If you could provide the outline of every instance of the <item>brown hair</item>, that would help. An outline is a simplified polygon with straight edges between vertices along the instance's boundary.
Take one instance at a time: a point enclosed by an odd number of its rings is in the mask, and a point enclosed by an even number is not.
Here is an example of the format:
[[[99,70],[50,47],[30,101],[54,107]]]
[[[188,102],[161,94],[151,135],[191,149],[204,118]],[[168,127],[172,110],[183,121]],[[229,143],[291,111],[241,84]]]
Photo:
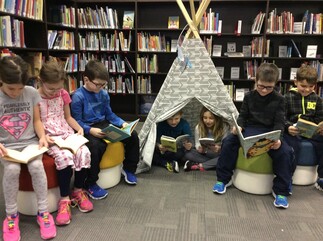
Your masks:
[[[63,80],[65,81],[66,79],[66,74],[63,68],[59,64],[58,62],[52,60],[43,64],[41,69],[40,72],[40,77],[42,82],[52,84],[56,83]]]
[[[305,80],[309,83],[307,84],[316,84],[317,82],[318,76],[317,71],[314,67],[307,65],[303,65],[297,70],[296,77],[296,81],[301,81]]]
[[[205,107],[203,106],[200,112],[198,127],[199,133],[200,133],[200,137],[207,137],[208,135],[208,130],[203,121],[203,117],[205,112],[209,112],[213,115],[215,120],[212,132],[215,141],[221,140],[223,138],[224,134],[224,122],[222,118],[214,114],[209,110]]]
[[[3,57],[0,61],[0,78],[3,83],[10,84],[21,84],[26,85],[29,79],[28,72],[28,66],[27,64],[21,57],[17,56],[5,56],[7,57]]]
[[[105,65],[101,62],[97,60],[91,60],[86,64],[85,69],[83,76],[88,78],[90,80],[98,79],[108,81],[109,77],[109,73]]]
[[[279,76],[279,70],[277,66],[275,64],[271,63],[263,63],[258,67],[256,75],[256,81],[260,80],[269,83],[277,83]]]

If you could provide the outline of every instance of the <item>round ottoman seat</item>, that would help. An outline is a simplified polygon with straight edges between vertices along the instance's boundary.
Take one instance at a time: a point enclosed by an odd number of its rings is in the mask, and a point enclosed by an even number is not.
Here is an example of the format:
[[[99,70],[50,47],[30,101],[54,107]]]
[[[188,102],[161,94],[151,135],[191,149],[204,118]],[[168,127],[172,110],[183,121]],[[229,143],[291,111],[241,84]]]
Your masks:
[[[19,189],[17,199],[18,206],[18,210],[21,214],[30,215],[37,215],[38,210],[36,194],[35,193],[32,186],[32,181],[26,164],[21,164],[21,170],[19,180]],[[60,195],[56,170],[54,159],[45,153],[42,158],[44,167],[46,173],[48,186],[48,193],[47,195],[49,212],[53,212],[57,211],[57,205],[60,198]]]
[[[293,184],[298,185],[311,185],[316,182],[317,178],[317,160],[315,152],[312,144],[308,140],[302,139],[301,143],[301,147],[296,169],[293,175]]]
[[[271,193],[272,189],[274,175],[273,174],[272,160],[267,153],[254,157],[246,159],[243,154],[242,147],[239,150],[238,158],[235,171],[232,178],[234,186],[240,190],[249,193],[254,194],[258,194],[262,195]]]
[[[124,146],[122,142],[118,142],[114,143],[109,143],[100,163],[100,168],[99,179],[97,182],[98,185],[103,188],[106,189],[110,188],[116,185],[120,182],[121,178],[121,171],[122,165],[124,158]]]

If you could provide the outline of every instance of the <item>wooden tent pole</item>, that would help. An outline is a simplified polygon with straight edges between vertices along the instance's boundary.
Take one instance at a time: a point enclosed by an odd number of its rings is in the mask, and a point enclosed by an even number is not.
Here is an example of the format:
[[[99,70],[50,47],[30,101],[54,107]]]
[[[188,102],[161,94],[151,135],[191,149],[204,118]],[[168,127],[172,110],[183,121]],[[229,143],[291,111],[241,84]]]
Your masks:
[[[194,36],[197,38],[199,38],[199,33],[198,35],[197,29],[190,17],[182,1],[183,0],[176,0],[186,20],[189,26],[191,31],[193,31]]]
[[[194,26],[197,26],[196,20],[196,16],[194,15],[196,15],[194,3],[194,0],[190,0],[190,4],[191,14]]]
[[[199,7],[195,17],[196,19],[196,24],[195,27],[196,25],[197,27],[200,22],[204,13],[206,10],[211,0],[203,0]],[[191,33],[191,29],[189,29],[186,35],[187,38]]]

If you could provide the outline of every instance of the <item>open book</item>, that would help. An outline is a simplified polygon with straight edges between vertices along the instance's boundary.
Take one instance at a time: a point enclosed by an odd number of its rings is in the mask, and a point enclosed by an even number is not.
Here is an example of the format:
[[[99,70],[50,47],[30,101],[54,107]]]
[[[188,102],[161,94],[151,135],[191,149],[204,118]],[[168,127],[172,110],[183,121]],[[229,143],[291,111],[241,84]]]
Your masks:
[[[77,150],[83,145],[88,142],[88,138],[87,140],[84,136],[76,134],[75,134],[68,136],[65,140],[60,137],[56,136],[57,137],[52,137],[54,140],[56,145],[60,147],[62,149],[67,149],[71,151],[72,153],[76,154]]]
[[[323,126],[323,121],[318,124],[317,124],[313,122],[309,121],[299,118],[297,124],[296,122],[296,127],[297,127],[300,133],[298,134],[300,135],[307,138],[312,138],[317,132],[319,128]]]
[[[240,129],[236,121],[234,114],[232,114],[234,122],[234,124],[237,130],[237,134],[240,141],[241,146],[243,150],[244,156],[247,158],[249,158],[260,155],[270,150],[275,141],[280,139],[281,131],[282,130],[278,130],[264,133],[252,136],[247,137],[245,138],[242,134]]]
[[[215,141],[214,138],[199,138],[200,145],[203,147],[208,148],[209,148],[216,145],[221,145],[221,140],[219,141]]]
[[[168,151],[173,152],[177,152],[177,148],[183,145],[183,143],[185,140],[189,140],[190,136],[187,134],[183,135],[181,135],[176,138],[175,138],[168,136],[162,135],[160,141],[162,146],[164,146]]]
[[[20,151],[9,149],[7,147],[7,155],[3,157],[4,159],[9,161],[21,163],[26,164],[30,161],[34,159],[38,156],[48,151],[48,148],[44,147],[43,146],[40,150],[38,145],[35,145],[34,147],[33,145],[33,149],[24,150],[20,152]]]
[[[110,124],[106,127],[102,129],[102,133],[103,132],[107,135],[103,138],[106,140],[113,143],[116,142],[120,141],[127,138],[131,136],[131,134],[139,121],[139,119],[136,120],[130,123],[124,128],[120,128]]]

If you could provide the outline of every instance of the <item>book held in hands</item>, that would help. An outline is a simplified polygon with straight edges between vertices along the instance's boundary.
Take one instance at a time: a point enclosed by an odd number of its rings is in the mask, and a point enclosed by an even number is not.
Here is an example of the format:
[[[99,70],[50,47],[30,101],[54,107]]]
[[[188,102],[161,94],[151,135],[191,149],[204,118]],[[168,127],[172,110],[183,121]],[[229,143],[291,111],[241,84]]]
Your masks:
[[[28,148],[28,150],[19,151],[10,149],[7,148],[7,155],[6,155],[3,157],[5,160],[19,163],[27,164],[28,162],[33,160],[38,156],[48,151],[48,148],[44,147],[43,147],[39,149],[39,145],[35,145],[31,147],[33,148]]]
[[[272,131],[252,136],[247,137],[245,138],[242,133],[236,121],[234,114],[232,114],[234,122],[234,126],[235,126],[237,130],[237,134],[245,157],[249,158],[260,155],[264,153],[269,151],[273,145],[275,141],[280,139],[281,131],[279,130]]]
[[[323,128],[323,121],[318,124],[315,123],[310,121],[299,118],[296,124],[296,128],[297,127],[299,131],[299,135],[300,135],[307,138],[312,138],[317,132],[319,128]]]
[[[88,142],[88,139],[81,135],[77,134],[75,134],[68,136],[65,140],[58,136],[50,138],[54,139],[55,144],[61,148],[62,149],[66,149],[70,150],[73,154],[76,154],[77,150],[83,145]]]
[[[177,149],[183,145],[184,141],[186,141],[190,139],[190,136],[187,134],[183,135],[181,135],[176,138],[175,138],[168,136],[162,135],[160,141],[161,145],[166,148],[167,148],[168,151],[173,152],[177,152]]]
[[[216,145],[221,145],[221,140],[219,141],[215,141],[215,139],[214,138],[210,138],[204,137],[206,138],[199,138],[200,145],[203,147],[207,148],[214,147]]]
[[[125,127],[124,128],[120,128],[111,124],[110,124],[106,127],[102,129],[102,132],[106,134],[105,135],[104,139],[107,141],[112,143],[120,141],[127,138],[131,136],[131,134],[139,121],[139,119],[136,120],[130,123]]]

